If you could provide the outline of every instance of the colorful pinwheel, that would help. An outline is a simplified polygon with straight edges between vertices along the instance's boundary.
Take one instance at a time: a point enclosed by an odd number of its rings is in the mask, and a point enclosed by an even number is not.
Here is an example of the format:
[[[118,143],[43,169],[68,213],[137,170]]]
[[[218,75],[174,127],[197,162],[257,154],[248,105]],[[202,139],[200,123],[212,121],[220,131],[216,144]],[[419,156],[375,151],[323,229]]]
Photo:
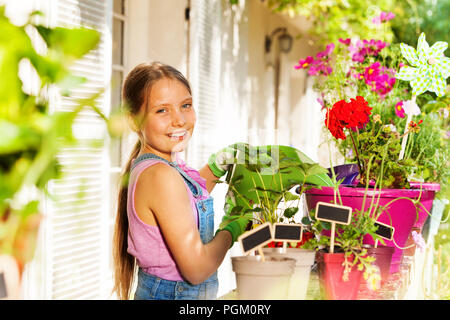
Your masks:
[[[439,96],[443,96],[445,94],[446,84],[446,80],[450,73],[450,59],[443,54],[449,45],[445,42],[441,41],[436,42],[430,48],[426,41],[424,32],[423,34],[422,32],[418,40],[417,51],[414,48],[403,43],[400,44],[402,55],[413,67],[409,66],[405,66],[401,68],[395,77],[400,80],[409,81],[413,90],[412,95],[416,96],[428,90],[434,92]]]

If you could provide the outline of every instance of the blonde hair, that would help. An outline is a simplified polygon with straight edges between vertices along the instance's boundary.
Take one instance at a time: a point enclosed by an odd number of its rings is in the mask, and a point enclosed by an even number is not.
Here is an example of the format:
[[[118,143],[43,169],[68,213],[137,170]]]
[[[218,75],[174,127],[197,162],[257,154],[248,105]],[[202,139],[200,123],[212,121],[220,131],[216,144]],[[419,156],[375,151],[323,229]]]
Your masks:
[[[138,156],[141,148],[141,141],[138,141],[131,153],[120,179],[117,210],[113,239],[114,282],[113,292],[117,293],[119,299],[125,300],[130,298],[131,292],[131,288],[134,278],[136,264],[135,257],[131,255],[127,252],[128,244],[128,222],[127,211],[128,181],[132,160]],[[190,94],[191,92],[189,82],[179,71],[172,67],[158,62],[148,64],[140,64],[130,71],[124,82],[122,91],[123,103],[125,109],[131,118],[136,118],[143,105],[146,106],[147,100],[147,96],[150,92],[153,84],[160,79],[167,78],[178,80],[185,85]]]

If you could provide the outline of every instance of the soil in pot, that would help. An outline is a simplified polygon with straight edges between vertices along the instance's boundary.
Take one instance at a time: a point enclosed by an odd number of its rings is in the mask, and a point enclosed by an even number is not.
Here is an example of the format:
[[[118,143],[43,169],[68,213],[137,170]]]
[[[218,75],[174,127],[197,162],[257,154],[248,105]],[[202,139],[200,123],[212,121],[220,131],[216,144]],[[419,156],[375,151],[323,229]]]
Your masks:
[[[330,300],[356,300],[362,277],[362,271],[358,271],[356,266],[352,267],[348,275],[348,278],[345,282],[343,278],[344,268],[343,264],[345,258],[343,253],[329,253],[322,251],[318,251],[316,255],[316,260],[318,264],[318,269],[321,292],[323,299]],[[353,255],[348,258],[350,262],[353,260]]]
[[[314,250],[309,250],[298,248],[287,248],[285,252],[282,248],[263,248],[263,252],[265,256],[272,256],[285,257],[293,259],[296,261],[294,272],[291,277],[291,280],[289,284],[288,297],[289,300],[305,300],[307,291],[310,277],[311,268],[315,261],[315,256],[316,254]]]
[[[296,261],[290,258],[273,256],[265,256],[265,261],[262,261],[261,256],[240,256],[236,257],[232,257],[232,268],[235,273],[237,288],[237,296],[239,300],[286,300],[288,296],[289,283],[295,267]]]

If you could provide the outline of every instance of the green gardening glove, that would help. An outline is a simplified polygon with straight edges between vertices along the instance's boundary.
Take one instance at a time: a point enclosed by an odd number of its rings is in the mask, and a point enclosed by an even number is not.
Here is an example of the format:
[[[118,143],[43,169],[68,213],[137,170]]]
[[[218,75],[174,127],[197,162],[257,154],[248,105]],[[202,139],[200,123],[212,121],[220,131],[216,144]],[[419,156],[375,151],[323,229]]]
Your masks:
[[[246,144],[248,147],[248,144],[242,143],[235,143],[224,148],[215,153],[211,154],[208,160],[208,165],[214,175],[219,178],[226,174],[226,173],[231,167],[235,163],[235,159],[237,152],[237,150],[245,148]]]
[[[216,234],[221,231],[227,230],[226,231],[230,232],[232,238],[232,242],[230,248],[233,246],[234,242],[236,242],[239,236],[243,234],[246,230],[250,223],[252,219],[252,215],[251,214],[250,215],[246,215],[230,218],[228,214],[224,216],[222,221],[221,226],[224,225],[223,227],[218,229],[216,232]],[[229,220],[232,219],[231,221]]]

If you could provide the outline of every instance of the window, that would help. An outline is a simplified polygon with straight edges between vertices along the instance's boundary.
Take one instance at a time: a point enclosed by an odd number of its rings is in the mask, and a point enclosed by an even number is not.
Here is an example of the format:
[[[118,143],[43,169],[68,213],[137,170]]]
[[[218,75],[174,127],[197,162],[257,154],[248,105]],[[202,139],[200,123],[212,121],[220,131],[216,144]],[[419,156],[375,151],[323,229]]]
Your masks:
[[[126,0],[114,0],[113,6],[112,29],[112,62],[111,85],[111,113],[119,111],[122,102],[121,93],[121,89],[124,78],[124,73],[126,60],[124,47],[125,47],[126,8]],[[109,270],[112,276],[113,265],[112,252],[112,242],[114,231],[115,218],[117,207],[117,199],[120,175],[122,170],[123,162],[128,160],[123,158],[123,145],[122,138],[112,138],[110,145],[110,157],[111,161],[110,174],[111,187],[110,192],[111,196],[110,200],[109,231]]]
[[[125,52],[124,48],[125,20],[125,0],[114,0],[113,10],[112,45],[112,66],[111,89],[111,111],[113,112],[117,111],[121,104],[121,86],[123,81],[125,61],[124,54]],[[116,169],[121,167],[122,162],[121,155],[121,143],[120,139],[113,139],[111,147],[111,166]]]
[[[93,110],[85,109],[78,116],[73,127],[74,136],[78,139],[76,145],[63,149],[57,157],[62,167],[64,177],[49,182],[48,189],[50,196],[45,198],[43,212],[44,216],[35,258],[28,268],[24,280],[25,284],[23,295],[25,299],[108,299],[111,291],[111,275],[109,271],[110,251],[110,232],[108,225],[110,218],[110,210],[109,206],[111,194],[110,168],[111,156],[108,151],[107,134],[103,120]],[[88,81],[72,91],[72,97],[59,97],[51,101],[52,110],[70,110],[75,104],[74,99],[86,97],[108,86],[111,70],[111,45],[105,36],[107,29],[107,13],[113,1],[95,0],[61,0],[49,2],[45,8],[53,26],[63,26],[74,27],[82,25],[100,31],[101,39],[99,45],[71,67],[74,74],[85,77]],[[109,104],[110,98],[104,94],[98,98],[97,105],[107,115],[110,111]]]

